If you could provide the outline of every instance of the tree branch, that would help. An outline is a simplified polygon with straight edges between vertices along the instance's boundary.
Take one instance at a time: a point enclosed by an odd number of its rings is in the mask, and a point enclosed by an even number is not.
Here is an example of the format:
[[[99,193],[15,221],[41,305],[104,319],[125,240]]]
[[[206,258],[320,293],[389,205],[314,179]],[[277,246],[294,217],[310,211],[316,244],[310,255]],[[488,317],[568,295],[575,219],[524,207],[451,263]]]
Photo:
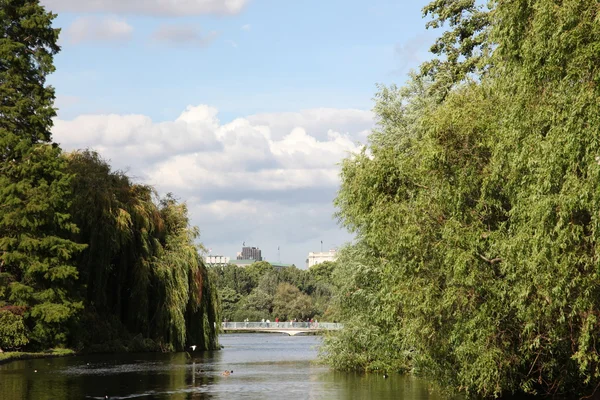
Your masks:
[[[499,258],[489,259],[484,256],[480,254],[478,254],[481,259],[491,264],[495,264],[503,261],[502,258]]]

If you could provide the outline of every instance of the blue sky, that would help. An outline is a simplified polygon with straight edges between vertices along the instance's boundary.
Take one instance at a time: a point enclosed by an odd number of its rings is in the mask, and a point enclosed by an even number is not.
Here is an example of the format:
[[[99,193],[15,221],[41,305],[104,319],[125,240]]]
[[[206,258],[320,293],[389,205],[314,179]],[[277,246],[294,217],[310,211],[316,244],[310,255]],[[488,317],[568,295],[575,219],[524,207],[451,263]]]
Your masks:
[[[55,60],[57,71],[49,80],[56,89],[59,112],[53,136],[66,150],[88,147],[96,149],[117,168],[126,168],[141,181],[153,184],[163,193],[170,190],[189,203],[192,221],[200,227],[204,244],[216,254],[235,255],[242,243],[261,246],[266,257],[276,261],[276,246],[281,246],[281,260],[303,266],[307,252],[318,250],[322,239],[325,247],[339,246],[352,237],[336,226],[331,203],[339,184],[337,163],[346,155],[359,150],[374,122],[371,110],[377,83],[404,83],[407,72],[429,57],[428,49],[436,34],[426,30],[421,10],[427,1],[366,1],[176,0],[45,0],[41,1],[59,15],[55,25],[62,28],[60,53]]]

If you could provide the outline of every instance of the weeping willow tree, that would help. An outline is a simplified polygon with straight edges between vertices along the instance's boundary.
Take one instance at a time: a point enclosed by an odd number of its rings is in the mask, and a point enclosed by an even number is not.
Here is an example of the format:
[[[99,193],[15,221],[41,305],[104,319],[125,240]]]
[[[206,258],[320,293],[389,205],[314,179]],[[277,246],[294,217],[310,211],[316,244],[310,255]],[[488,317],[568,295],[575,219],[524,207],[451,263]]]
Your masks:
[[[436,0],[425,9],[451,25],[434,50],[447,57],[424,67],[427,73],[414,77],[405,88],[381,88],[375,109],[380,123],[364,152],[343,161],[342,184],[336,202],[341,222],[357,235],[357,243],[343,252],[336,275],[339,286],[336,300],[349,330],[328,340],[325,350],[333,365],[345,369],[410,371],[430,377],[447,387],[473,395],[494,397],[516,392],[570,396],[591,396],[600,388],[600,281],[597,249],[600,238],[600,58],[600,11],[597,2],[574,0],[547,0],[490,2],[491,10],[485,13],[469,1]]]
[[[83,333],[81,346],[103,342],[118,342],[131,333],[150,340],[163,350],[183,350],[187,343],[194,343],[200,348],[211,349],[216,347],[215,326],[217,319],[213,291],[199,253],[200,248],[195,243],[199,235],[198,229],[190,226],[185,204],[180,204],[170,195],[159,202],[153,189],[146,185],[135,184],[122,172],[112,171],[109,165],[94,152],[86,151],[67,154],[69,170],[73,175],[73,189],[72,216],[80,228],[77,239],[88,244],[87,250],[82,253],[79,259],[80,274],[83,281],[81,296],[85,298],[88,312],[81,322],[86,325],[90,319],[111,321],[105,332]]]

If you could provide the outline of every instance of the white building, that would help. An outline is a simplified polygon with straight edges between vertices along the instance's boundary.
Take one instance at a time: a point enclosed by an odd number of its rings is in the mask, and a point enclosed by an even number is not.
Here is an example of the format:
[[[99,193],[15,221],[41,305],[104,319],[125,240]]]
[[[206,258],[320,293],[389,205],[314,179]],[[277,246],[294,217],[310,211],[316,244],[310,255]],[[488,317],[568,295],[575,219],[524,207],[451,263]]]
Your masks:
[[[317,264],[328,261],[334,262],[337,258],[337,249],[333,249],[326,252],[310,252],[306,261],[307,265],[307,269]]]
[[[224,266],[230,263],[230,257],[217,255],[210,255],[205,257],[205,264],[212,267],[219,266]]]

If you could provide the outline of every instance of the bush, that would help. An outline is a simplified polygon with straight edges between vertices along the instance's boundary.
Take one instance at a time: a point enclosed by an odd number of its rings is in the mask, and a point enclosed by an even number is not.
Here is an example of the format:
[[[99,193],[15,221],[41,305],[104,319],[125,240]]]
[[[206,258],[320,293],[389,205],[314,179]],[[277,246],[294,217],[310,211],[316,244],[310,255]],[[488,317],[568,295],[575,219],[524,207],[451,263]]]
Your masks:
[[[25,345],[29,342],[27,330],[23,321],[23,317],[6,310],[0,310],[0,350],[2,349],[15,350]]]

